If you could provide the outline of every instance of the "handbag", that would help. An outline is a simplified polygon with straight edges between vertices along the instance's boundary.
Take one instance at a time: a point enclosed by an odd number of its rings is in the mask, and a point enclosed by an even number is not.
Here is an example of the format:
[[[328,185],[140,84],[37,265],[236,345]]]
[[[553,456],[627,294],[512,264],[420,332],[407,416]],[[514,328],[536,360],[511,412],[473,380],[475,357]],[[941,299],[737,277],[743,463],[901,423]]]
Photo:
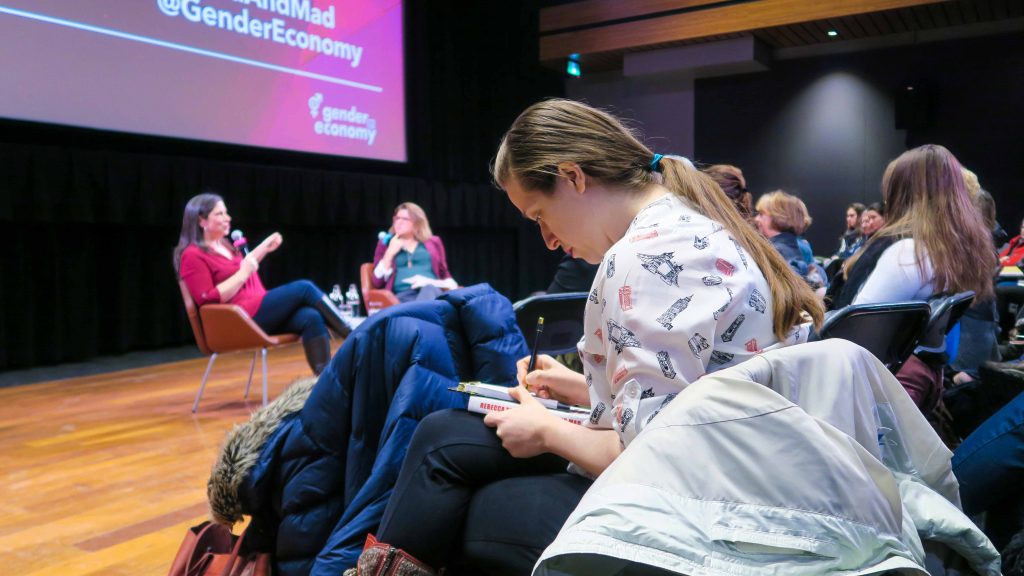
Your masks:
[[[242,553],[242,548],[248,528],[242,535],[236,536],[225,526],[207,521],[189,529],[171,565],[169,576],[271,576],[271,557],[270,553],[252,552]]]
[[[438,574],[428,566],[406,552],[393,546],[377,541],[374,535],[368,533],[363,551],[357,562],[357,568],[346,570],[344,576],[434,576]]]

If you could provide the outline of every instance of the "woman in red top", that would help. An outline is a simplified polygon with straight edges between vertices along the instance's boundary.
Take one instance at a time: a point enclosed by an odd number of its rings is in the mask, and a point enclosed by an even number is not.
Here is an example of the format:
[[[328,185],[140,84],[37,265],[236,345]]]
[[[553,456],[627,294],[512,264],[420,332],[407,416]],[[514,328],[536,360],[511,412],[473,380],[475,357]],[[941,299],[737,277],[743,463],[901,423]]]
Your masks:
[[[352,332],[329,299],[309,280],[298,280],[267,291],[257,273],[259,264],[266,255],[280,247],[283,239],[280,233],[273,233],[244,257],[228,238],[231,220],[222,198],[214,194],[201,194],[191,199],[186,206],[178,245],[174,252],[174,265],[181,279],[185,282],[196,305],[200,307],[209,303],[233,303],[244,309],[258,326],[268,333],[287,332],[300,334],[308,363],[315,374],[320,374],[331,357],[327,326],[343,337]]]
[[[999,255],[999,260],[1000,266],[1006,267],[1011,266],[1017,266],[1024,261],[1024,221],[1021,222],[1021,235],[1012,238],[1003,251]]]

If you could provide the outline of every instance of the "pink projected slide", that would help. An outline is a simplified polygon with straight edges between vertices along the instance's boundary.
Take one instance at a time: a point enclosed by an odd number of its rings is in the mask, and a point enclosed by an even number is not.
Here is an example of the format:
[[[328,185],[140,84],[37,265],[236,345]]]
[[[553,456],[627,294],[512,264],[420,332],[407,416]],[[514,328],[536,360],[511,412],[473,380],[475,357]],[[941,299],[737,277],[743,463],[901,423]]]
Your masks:
[[[406,162],[406,145],[401,0],[0,0],[0,117],[298,151]]]

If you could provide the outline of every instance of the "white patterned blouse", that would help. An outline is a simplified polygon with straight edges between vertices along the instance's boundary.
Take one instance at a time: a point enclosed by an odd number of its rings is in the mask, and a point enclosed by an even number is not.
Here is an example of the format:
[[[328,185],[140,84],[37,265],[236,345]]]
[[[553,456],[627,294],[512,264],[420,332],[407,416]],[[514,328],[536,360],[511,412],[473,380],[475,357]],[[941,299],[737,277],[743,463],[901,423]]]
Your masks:
[[[597,273],[585,310],[585,331],[579,347],[592,406],[589,428],[616,430],[625,447],[681,389],[705,374],[741,362],[761,352],[806,339],[806,329],[794,329],[784,342],[779,342],[772,329],[772,301],[764,275],[735,239],[719,224],[696,212],[686,201],[671,193],[652,202],[638,213],[623,237],[608,250]]]

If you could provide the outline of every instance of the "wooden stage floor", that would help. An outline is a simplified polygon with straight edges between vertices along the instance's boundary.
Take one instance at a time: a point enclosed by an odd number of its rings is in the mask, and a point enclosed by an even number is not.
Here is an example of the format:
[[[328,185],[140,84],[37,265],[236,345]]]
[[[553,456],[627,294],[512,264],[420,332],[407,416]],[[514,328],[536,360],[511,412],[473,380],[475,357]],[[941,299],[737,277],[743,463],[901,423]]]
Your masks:
[[[196,416],[189,411],[208,359],[198,359],[87,377],[0,389],[0,574],[25,576],[130,575],[164,575],[188,527],[207,518],[206,483],[224,433],[260,406],[260,374],[258,362],[249,401],[242,401],[251,354],[231,354],[218,357]],[[299,343],[268,351],[269,400],[274,399],[291,381],[310,374]]]

